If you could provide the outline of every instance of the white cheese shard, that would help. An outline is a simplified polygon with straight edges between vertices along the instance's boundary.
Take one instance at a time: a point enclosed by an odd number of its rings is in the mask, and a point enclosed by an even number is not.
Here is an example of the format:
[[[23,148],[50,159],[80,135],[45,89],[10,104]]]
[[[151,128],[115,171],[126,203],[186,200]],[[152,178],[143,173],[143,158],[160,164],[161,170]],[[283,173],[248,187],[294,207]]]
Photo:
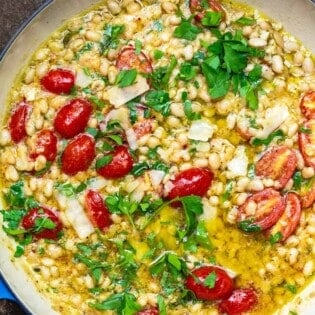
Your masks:
[[[214,127],[211,124],[204,120],[196,120],[192,122],[192,123],[188,133],[188,138],[192,140],[203,141],[208,141],[212,136],[214,131]]]
[[[274,130],[278,129],[281,125],[289,116],[289,112],[287,106],[283,105],[274,105],[276,106],[267,109],[265,115],[264,119],[262,123],[263,128],[257,131],[256,135],[254,136],[260,139],[264,139],[268,137]]]
[[[86,87],[92,83],[93,79],[85,73],[82,69],[78,69],[76,76],[75,83],[75,85],[81,87],[81,88],[85,88]]]
[[[64,209],[66,217],[76,232],[80,239],[84,239],[94,232],[94,227],[88,217],[83,208],[77,199],[67,197],[61,194],[56,193],[56,198],[61,209]]]
[[[151,183],[154,188],[157,188],[161,183],[165,176],[165,172],[160,170],[151,170],[148,172],[150,179]]]
[[[150,87],[145,78],[141,76],[137,76],[135,84],[122,88],[115,86],[111,88],[107,91],[108,97],[109,102],[116,107],[119,107],[138,96],[139,96],[146,92],[150,89]]]
[[[245,148],[244,146],[240,146],[235,150],[235,154],[234,158],[227,163],[227,166],[229,178],[233,178],[241,176],[246,176],[247,174],[248,163],[248,159],[246,155]]]

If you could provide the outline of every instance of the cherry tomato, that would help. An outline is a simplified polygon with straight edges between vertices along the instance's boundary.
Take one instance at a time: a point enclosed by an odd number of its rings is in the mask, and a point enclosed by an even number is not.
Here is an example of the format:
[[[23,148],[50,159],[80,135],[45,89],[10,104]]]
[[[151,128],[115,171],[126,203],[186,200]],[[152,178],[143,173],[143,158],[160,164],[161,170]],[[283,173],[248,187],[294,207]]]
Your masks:
[[[241,288],[239,289],[235,289],[232,293],[227,299],[223,300],[219,303],[219,310],[221,313],[225,313],[228,315],[239,315],[250,310],[257,304],[258,300],[257,294],[254,289],[250,288]]]
[[[85,134],[81,134],[76,137],[70,141],[64,150],[61,157],[61,167],[62,171],[68,175],[74,175],[79,172],[87,170],[95,157],[95,142],[93,138],[89,135]]]
[[[267,231],[267,236],[274,235],[279,232],[280,232],[282,236],[280,241],[285,241],[290,235],[294,233],[300,221],[301,211],[301,207],[300,200],[297,194],[292,192],[288,192],[285,197],[285,208],[284,212],[278,221],[271,229]]]
[[[74,85],[75,78],[74,74],[70,70],[62,69],[52,69],[54,70],[51,70],[41,79],[41,83],[44,88],[50,92],[57,94],[66,94],[70,93],[71,90]]]
[[[292,176],[296,168],[297,164],[297,158],[295,152],[285,146],[281,146],[277,147],[274,147],[267,151],[261,158],[256,165],[256,173],[258,176],[262,176],[270,178],[277,182],[276,188],[280,189],[284,188],[287,183]]]
[[[304,159],[306,165],[315,168],[315,118],[311,119],[304,122],[300,130],[304,130],[299,132],[299,146],[300,152],[301,152]]]
[[[303,115],[308,119],[315,118],[315,91],[308,91],[302,98],[300,102],[300,109]]]
[[[251,222],[262,229],[260,230],[265,230],[269,228],[275,224],[279,220],[283,213],[285,209],[285,204],[283,199],[279,192],[271,188],[267,188],[259,192],[255,193],[247,198],[244,204],[239,207],[238,212],[238,216],[237,220],[240,224],[241,221],[248,220],[253,221]],[[253,212],[252,207],[254,207],[255,213],[251,214]]]
[[[36,137],[37,137],[34,148],[30,154],[31,158],[35,159],[40,155],[41,155],[45,156],[47,161],[51,161],[51,162],[55,160],[57,153],[57,138],[53,131],[46,129],[44,129],[37,133]]]
[[[202,1],[200,0],[190,0],[189,3],[190,11],[195,14],[195,18],[199,23],[207,10],[207,8],[202,5]],[[224,9],[218,0],[208,0],[209,9],[216,12],[220,12],[222,13],[224,18],[225,18],[225,11]]]
[[[137,315],[159,315],[159,310],[155,307],[150,307],[152,308],[147,308],[138,312],[137,311]]]
[[[170,199],[191,195],[204,196],[207,192],[212,182],[213,177],[213,173],[208,169],[196,168],[192,168],[181,172],[176,175],[175,179],[170,181],[170,183],[166,184],[166,189],[169,185],[170,189],[166,195]]]
[[[83,131],[86,127],[91,114],[93,108],[91,103],[86,100],[82,99],[74,99],[65,105],[58,111],[54,121],[54,128],[59,134],[65,138],[71,138]]]
[[[109,211],[104,202],[103,199],[99,193],[93,190],[88,190],[88,191],[85,196],[85,207],[87,211],[89,217],[94,226],[97,227],[102,230],[109,226],[110,226],[111,222],[110,215]]]
[[[23,228],[27,230],[31,230],[36,238],[57,239],[58,235],[62,228],[62,224],[59,218],[56,213],[49,209],[45,207],[32,208],[27,214],[26,214],[22,220],[21,224]],[[46,222],[42,219],[48,219],[53,222],[55,226],[53,228],[49,228],[41,227],[43,223],[44,226]],[[37,227],[40,230],[36,231]]]
[[[140,72],[145,73],[151,73],[153,70],[150,59],[142,52],[136,55],[135,48],[131,47],[126,47],[124,48],[123,48],[118,56],[116,63],[116,67],[120,70],[123,70],[136,69]]]
[[[99,174],[105,178],[111,179],[119,178],[124,176],[128,174],[131,170],[133,166],[133,160],[131,155],[127,147],[122,145],[116,147],[114,151],[107,154],[112,156],[112,158],[111,162],[106,165],[102,167],[97,169],[98,174]]]
[[[133,125],[133,129],[138,139],[147,134],[151,133],[152,131],[153,120],[151,119],[144,119],[142,120],[137,122]]]
[[[315,199],[315,182],[314,180],[311,187],[307,187],[303,188],[300,194],[302,208],[308,208],[314,203]]]
[[[20,142],[27,134],[26,131],[26,123],[29,117],[31,110],[31,109],[30,105],[24,100],[19,103],[18,103],[16,108],[12,114],[9,123],[9,128],[12,140],[16,143]]]
[[[186,280],[186,287],[194,293],[197,299],[206,300],[216,300],[226,298],[230,295],[232,291],[234,286],[233,281],[226,272],[222,269],[215,266],[202,266],[192,271],[193,275],[189,275]],[[205,280],[210,274],[214,276],[214,283],[212,288],[208,285],[204,284]]]

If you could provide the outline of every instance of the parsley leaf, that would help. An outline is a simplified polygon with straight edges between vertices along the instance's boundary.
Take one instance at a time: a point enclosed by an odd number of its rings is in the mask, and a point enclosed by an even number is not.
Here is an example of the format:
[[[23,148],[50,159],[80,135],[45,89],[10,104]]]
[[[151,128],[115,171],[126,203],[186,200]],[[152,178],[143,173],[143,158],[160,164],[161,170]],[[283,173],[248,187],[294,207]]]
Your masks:
[[[251,18],[246,17],[242,17],[240,18],[234,22],[242,25],[245,25],[250,26],[255,24],[256,22],[256,20]]]
[[[255,146],[265,145],[266,146],[270,144],[274,138],[278,137],[279,138],[282,140],[285,136],[282,130],[277,130],[273,132],[266,138],[265,139],[255,138],[252,140],[252,144]]]
[[[179,38],[185,39],[191,41],[196,39],[198,34],[201,32],[201,29],[197,26],[191,23],[192,18],[186,20],[182,18],[180,25],[175,28],[174,33],[173,32],[174,37]]]
[[[214,27],[218,26],[220,23],[222,19],[222,14],[221,12],[211,11],[206,11],[206,12],[202,19],[201,18],[201,23],[203,26]]]
[[[168,92],[167,92],[163,90],[150,90],[145,96],[145,101],[147,106],[162,114],[164,116],[168,116],[170,113],[170,98]]]
[[[281,232],[279,231],[274,234],[271,234],[269,240],[270,244],[273,245],[278,242],[282,240],[283,236]]]
[[[297,293],[297,289],[296,285],[291,284],[287,283],[284,285],[284,288],[291,292],[292,294],[296,294]]]
[[[132,85],[135,81],[138,73],[136,69],[131,69],[127,70],[121,70],[118,75],[116,81],[116,85],[117,83],[119,87],[122,88]]]
[[[215,287],[215,285],[217,277],[216,273],[214,271],[212,272],[204,279],[203,284],[204,285],[209,288],[211,289]]]
[[[238,223],[238,228],[247,233],[259,232],[261,231],[261,227],[252,222],[254,221],[252,220],[245,220]]]
[[[105,28],[104,29],[103,38],[101,42],[100,43],[100,53],[103,54],[107,53],[108,49],[113,49],[117,48],[119,41],[119,37],[125,30],[125,26],[123,25],[114,25],[106,24]]]

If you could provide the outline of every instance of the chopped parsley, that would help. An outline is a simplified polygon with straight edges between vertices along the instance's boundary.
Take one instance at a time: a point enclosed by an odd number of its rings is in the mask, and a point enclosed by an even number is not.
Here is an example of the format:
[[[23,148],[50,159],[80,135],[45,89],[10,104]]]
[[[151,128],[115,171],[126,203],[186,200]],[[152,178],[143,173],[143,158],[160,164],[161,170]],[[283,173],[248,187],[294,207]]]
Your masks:
[[[119,87],[122,88],[132,85],[135,81],[138,73],[136,69],[132,69],[128,70],[121,70],[118,74],[116,81],[116,85],[117,83]]]
[[[212,272],[204,279],[203,284],[204,285],[209,288],[211,289],[215,287],[215,285],[217,277],[216,273],[214,271]]]
[[[183,18],[180,24],[180,25],[175,28],[174,33],[173,32],[174,37],[179,38],[185,39],[191,41],[196,39],[198,34],[201,33],[201,28],[200,28],[192,23],[193,16],[192,16],[187,20]]]

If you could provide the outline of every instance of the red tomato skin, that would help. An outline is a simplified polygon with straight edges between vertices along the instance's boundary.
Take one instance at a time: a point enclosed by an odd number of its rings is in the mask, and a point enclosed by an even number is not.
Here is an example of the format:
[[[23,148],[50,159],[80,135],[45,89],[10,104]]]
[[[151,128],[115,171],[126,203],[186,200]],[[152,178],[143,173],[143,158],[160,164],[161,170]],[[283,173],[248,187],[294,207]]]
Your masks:
[[[54,127],[57,132],[63,137],[67,139],[71,138],[84,131],[87,125],[89,119],[91,115],[93,108],[92,104],[88,101],[84,99],[77,98],[72,100],[66,104],[62,107],[60,109],[57,113],[54,122]]]
[[[133,129],[137,137],[137,139],[139,139],[143,136],[152,132],[153,123],[153,119],[144,119],[142,120],[137,122],[133,125]]]
[[[210,301],[226,298],[230,295],[234,287],[233,279],[231,279],[227,273],[222,269],[215,266],[202,266],[192,271],[194,276],[190,275],[187,278],[185,283],[186,287],[194,293],[197,299],[205,300]],[[210,288],[204,285],[203,283],[207,276],[214,271],[216,273],[216,279],[215,284],[213,288]],[[196,277],[200,282],[200,283],[196,282]]]
[[[278,182],[277,189],[283,189],[287,183],[292,176],[296,168],[297,164],[297,158],[295,152],[285,146],[280,146],[278,147],[273,147],[264,154],[256,164],[256,175],[270,178]]]
[[[56,239],[58,238],[58,234],[62,229],[62,224],[57,214],[50,209],[45,207],[41,207],[37,208],[34,208],[29,211],[24,217],[22,220],[21,224],[24,229],[28,230],[34,228],[36,218],[43,218],[47,217],[48,218],[56,224],[54,225],[56,225],[54,229],[44,229],[38,233],[34,233],[34,236],[38,239],[44,238],[49,239]],[[39,213],[42,212],[43,210],[43,213]]]
[[[168,199],[173,199],[177,197],[181,197],[191,195],[204,196],[207,192],[212,182],[213,174],[210,170],[201,168],[192,168],[185,170],[176,175],[175,179],[171,181],[171,188],[167,195]]]
[[[159,315],[159,310],[155,307],[150,307],[152,308],[147,308],[138,312],[137,311],[137,315]]]
[[[237,221],[239,222],[244,220],[253,219],[253,224],[260,226],[261,230],[265,230],[273,226],[279,220],[283,213],[285,209],[285,204],[283,199],[279,192],[271,188],[267,188],[263,190],[253,194],[246,199],[245,203],[238,208],[238,216]],[[251,202],[257,203],[257,212],[255,216],[248,216],[246,213],[246,206]],[[259,213],[259,211],[265,210],[269,211],[266,213]],[[275,201],[271,205],[267,203],[271,201]]]
[[[254,289],[250,288],[241,288],[239,289],[235,289],[230,296],[226,299],[222,300],[219,304],[219,311],[222,313],[230,315],[239,315],[243,313],[249,311],[257,304],[258,300],[257,294]]]
[[[136,69],[140,72],[145,73],[151,73],[153,70],[151,61],[142,51],[141,53],[137,55],[135,51],[135,48],[130,46],[126,46],[128,47],[123,48],[119,54],[116,63],[116,67],[120,70],[125,70]]]
[[[24,100],[18,103],[16,108],[12,114],[9,123],[9,128],[11,137],[14,142],[17,143],[24,139],[27,135],[26,130],[26,123],[29,117],[31,110],[31,108],[29,104]]]
[[[115,179],[120,178],[128,174],[131,170],[133,166],[133,160],[131,155],[127,147],[123,145],[118,145],[113,152],[108,153],[108,154],[112,154],[112,161],[108,164],[98,169],[97,168],[97,173],[105,178],[110,179]]]
[[[299,148],[304,160],[306,165],[315,168],[315,153],[311,155],[309,151],[308,153],[307,147],[309,144],[314,145],[315,143],[312,143],[312,138],[314,137],[315,133],[315,117],[314,119],[310,119],[304,122],[302,126],[302,128],[307,129],[305,130],[310,130],[310,134],[302,132],[299,132],[298,136]]]
[[[45,156],[47,161],[53,162],[55,160],[57,153],[57,138],[53,131],[46,129],[44,129],[37,133],[37,141],[36,141],[34,150],[30,153],[30,158],[35,159],[40,155],[41,155]]]
[[[104,202],[103,199],[99,193],[93,190],[88,190],[85,196],[85,207],[87,210],[88,215],[90,219],[94,226],[102,230],[110,226],[112,222],[110,218],[110,214],[109,211]]]
[[[190,10],[191,12],[196,14],[195,16],[195,20],[199,22],[201,21],[204,16],[207,9],[203,8],[201,4],[201,0],[190,0],[189,3]],[[225,18],[225,11],[221,4],[216,0],[208,0],[208,3],[211,10],[216,12],[220,12],[223,14],[223,18]]]
[[[81,171],[84,171],[88,169],[95,157],[95,142],[93,138],[89,135],[85,134],[80,134],[70,141],[64,150],[61,157],[61,168],[64,173],[68,175],[74,175]]]
[[[270,229],[266,231],[268,236],[276,234],[278,232],[282,234],[281,242],[284,242],[289,236],[293,234],[297,227],[300,221],[301,213],[301,205],[299,197],[296,193],[292,192],[288,192],[285,197],[285,208],[284,212],[276,224]]]
[[[69,94],[71,90],[74,85],[75,77],[72,71],[64,69],[53,69],[48,72],[41,80],[41,85],[48,91],[57,94]]]
[[[300,109],[303,115],[308,119],[315,118],[315,91],[308,91],[302,98],[300,102]]]

